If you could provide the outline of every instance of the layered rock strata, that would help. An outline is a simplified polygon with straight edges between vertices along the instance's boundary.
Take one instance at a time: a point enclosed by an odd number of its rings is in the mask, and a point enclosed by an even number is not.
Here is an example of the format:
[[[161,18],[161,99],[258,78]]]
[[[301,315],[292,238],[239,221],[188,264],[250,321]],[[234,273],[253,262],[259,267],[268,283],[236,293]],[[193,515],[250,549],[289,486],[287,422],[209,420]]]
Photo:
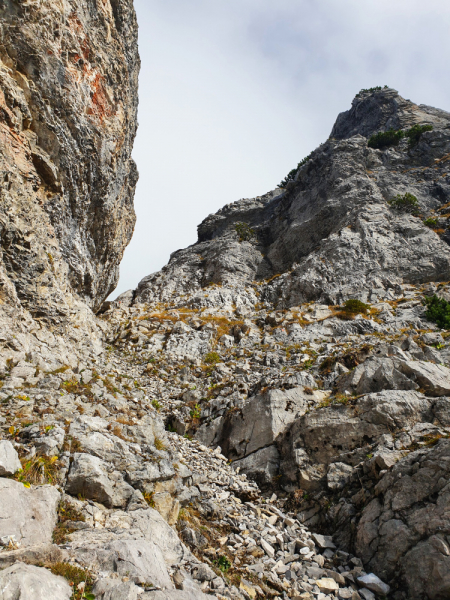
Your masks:
[[[13,0],[1,4],[0,88],[1,258],[2,312],[12,316],[29,315],[37,319],[55,320],[70,317],[80,299],[96,310],[114,288],[118,277],[118,267],[125,247],[130,240],[134,225],[133,197],[137,174],[131,151],[136,129],[138,58],[136,20],[131,0],[86,0],[82,2],[18,2]]]

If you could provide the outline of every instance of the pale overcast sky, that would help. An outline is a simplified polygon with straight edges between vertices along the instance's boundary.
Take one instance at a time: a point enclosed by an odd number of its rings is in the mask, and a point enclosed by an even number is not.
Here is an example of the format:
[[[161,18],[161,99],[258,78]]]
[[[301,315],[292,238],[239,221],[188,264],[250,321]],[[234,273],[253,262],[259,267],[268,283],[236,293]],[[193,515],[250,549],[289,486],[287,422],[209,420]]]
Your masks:
[[[140,279],[167,264],[171,252],[196,242],[196,226],[209,214],[238,199],[260,195],[274,188],[292,167],[328,137],[338,113],[350,108],[352,99],[360,89],[386,84],[398,90],[405,98],[449,110],[450,2],[446,0],[200,0],[135,0],[139,26],[141,61],[139,127],[134,153],[140,175],[135,201],[137,223],[134,235],[122,261],[120,283],[112,297],[137,285]]]

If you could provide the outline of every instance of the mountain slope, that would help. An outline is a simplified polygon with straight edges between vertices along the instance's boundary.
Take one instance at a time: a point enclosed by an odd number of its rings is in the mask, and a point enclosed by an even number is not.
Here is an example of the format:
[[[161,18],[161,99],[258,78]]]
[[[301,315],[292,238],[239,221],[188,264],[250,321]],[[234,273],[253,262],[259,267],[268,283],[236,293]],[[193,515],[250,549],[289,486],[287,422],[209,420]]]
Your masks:
[[[450,251],[446,241],[446,220],[443,224],[445,231],[437,234],[421,222],[450,200],[450,180],[447,174],[447,156],[450,151],[450,114],[404,100],[394,90],[384,89],[355,97],[351,110],[339,116],[329,139],[311,154],[285,189],[278,189],[265,196],[228,205],[203,221],[199,228],[199,241],[191,247],[174,253],[169,264],[159,273],[144,279],[138,286],[136,298],[142,301],[159,297],[168,299],[172,290],[192,292],[211,283],[238,286],[257,280],[262,282],[261,294],[282,307],[294,306],[300,302],[315,300],[334,303],[354,295],[366,296],[401,283],[450,280]],[[406,129],[416,125],[432,125],[433,130],[424,132],[413,146],[404,138],[399,145],[380,150],[367,147],[367,137],[392,127]],[[394,196],[407,193],[418,198],[420,218],[394,210],[387,204]],[[240,242],[239,223],[246,226],[248,241]],[[285,274],[269,285],[263,282],[278,274]]]

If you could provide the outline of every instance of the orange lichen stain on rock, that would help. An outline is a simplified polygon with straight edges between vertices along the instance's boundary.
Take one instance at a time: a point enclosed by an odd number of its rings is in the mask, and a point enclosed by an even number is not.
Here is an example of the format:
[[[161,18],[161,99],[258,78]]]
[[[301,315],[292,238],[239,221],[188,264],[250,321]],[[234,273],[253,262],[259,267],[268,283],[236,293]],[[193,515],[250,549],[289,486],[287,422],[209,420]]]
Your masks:
[[[104,79],[101,74],[97,73],[94,80],[91,84],[91,88],[93,93],[91,101],[93,106],[91,114],[97,115],[102,120],[106,117],[111,117],[114,113],[109,99],[106,92],[104,84]]]

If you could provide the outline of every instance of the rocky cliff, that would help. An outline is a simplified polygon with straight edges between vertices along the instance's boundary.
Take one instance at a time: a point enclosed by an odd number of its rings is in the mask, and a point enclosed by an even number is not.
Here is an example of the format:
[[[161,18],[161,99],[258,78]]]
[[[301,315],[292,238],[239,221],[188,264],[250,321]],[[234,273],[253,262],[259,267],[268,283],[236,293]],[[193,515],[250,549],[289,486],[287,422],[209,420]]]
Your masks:
[[[293,598],[307,600],[442,600],[450,596],[450,345],[427,306],[440,308],[442,326],[450,326],[449,176],[450,114],[403,100],[394,90],[377,88],[359,93],[349,111],[339,116],[330,138],[294,169],[280,188],[264,196],[231,204],[200,224],[198,244],[175,253],[167,266],[94,315],[116,281],[118,264],[135,222],[131,203],[137,174],[130,156],[136,125],[137,29],[131,0],[2,1],[0,16],[1,297],[0,310],[0,600],[172,600]]]
[[[49,2],[4,0],[0,4],[1,35],[0,62],[1,252],[2,306],[20,308],[36,318],[55,319],[69,316],[76,300],[82,300],[95,310],[116,286],[121,255],[131,237],[134,225],[133,196],[138,174],[130,153],[136,130],[139,59],[137,51],[137,24],[131,0],[97,0]]]

